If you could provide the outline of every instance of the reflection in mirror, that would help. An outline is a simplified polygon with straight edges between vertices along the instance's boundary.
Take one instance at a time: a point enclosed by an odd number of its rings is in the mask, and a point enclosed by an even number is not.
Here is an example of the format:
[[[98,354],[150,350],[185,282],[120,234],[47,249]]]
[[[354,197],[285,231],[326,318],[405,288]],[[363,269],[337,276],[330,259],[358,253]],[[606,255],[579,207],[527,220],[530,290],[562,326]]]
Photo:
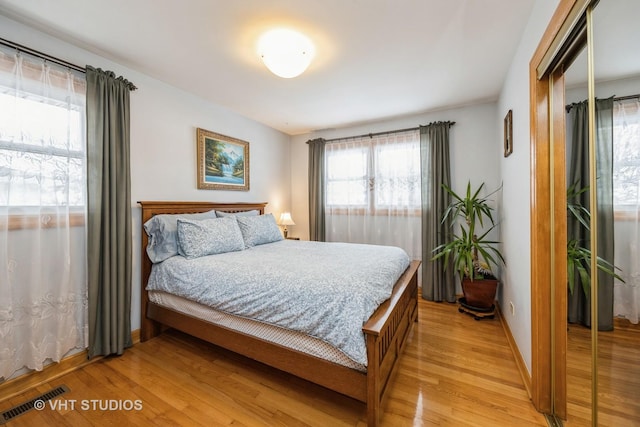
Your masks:
[[[576,180],[583,175],[588,173],[588,118],[587,51],[585,47],[565,73],[565,99],[567,103],[566,118],[566,182],[568,187],[567,194],[567,227],[568,253],[578,254],[578,247],[584,247],[589,237],[589,219],[582,207],[589,207],[588,193],[580,191],[588,182],[588,176],[584,182]],[[567,285],[568,314],[567,341],[567,425],[590,425],[592,406],[592,346],[590,326],[590,301],[588,287],[584,287],[576,268],[571,269],[568,255],[568,273],[574,272]]]
[[[609,128],[598,127],[598,136],[603,133],[611,138],[611,147],[597,152],[597,160],[606,163],[609,155],[611,171],[607,175],[603,170],[598,176],[598,181],[606,184],[610,193],[610,218],[598,224],[598,240],[603,232],[611,247],[610,260],[616,266],[619,279],[601,282],[603,273],[599,273],[599,288],[598,308],[599,316],[606,316],[607,328],[598,328],[598,409],[598,419],[601,425],[640,425],[640,299],[640,62],[640,28],[637,24],[637,18],[640,14],[640,1],[632,0],[600,1],[593,15],[595,91],[598,100],[612,98],[611,109],[606,118],[611,123]]]

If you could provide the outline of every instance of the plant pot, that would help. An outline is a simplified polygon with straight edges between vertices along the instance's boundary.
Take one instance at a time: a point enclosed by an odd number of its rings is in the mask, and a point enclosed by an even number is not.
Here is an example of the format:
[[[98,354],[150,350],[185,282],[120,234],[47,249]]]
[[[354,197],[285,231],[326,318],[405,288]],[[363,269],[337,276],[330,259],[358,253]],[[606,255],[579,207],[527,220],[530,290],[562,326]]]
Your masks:
[[[494,305],[497,288],[499,281],[495,279],[476,279],[472,281],[466,278],[462,280],[462,288],[466,304],[483,309],[490,309]]]

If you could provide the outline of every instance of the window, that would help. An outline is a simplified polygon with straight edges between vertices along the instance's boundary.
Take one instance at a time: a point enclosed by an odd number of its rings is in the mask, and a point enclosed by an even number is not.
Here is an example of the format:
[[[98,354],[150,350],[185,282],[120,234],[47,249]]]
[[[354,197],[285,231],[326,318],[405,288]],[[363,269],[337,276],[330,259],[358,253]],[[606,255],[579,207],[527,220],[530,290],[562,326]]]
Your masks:
[[[341,209],[356,208],[367,209],[373,212],[392,209],[420,209],[421,203],[420,154],[419,134],[416,130],[378,136],[348,139],[328,144],[326,148],[326,198],[328,208]]]
[[[613,192],[614,204],[616,211],[636,211],[640,202],[640,102],[637,98],[633,100],[616,101],[614,105],[613,122],[614,126],[613,133]]]
[[[406,207],[417,208],[421,205],[420,153],[419,140],[405,143],[375,145],[375,183],[374,190],[376,207]]]
[[[53,69],[46,63],[42,65],[22,57],[0,51],[0,139],[0,206],[18,207],[83,206],[85,199],[85,117],[84,105],[85,89],[84,76],[78,76],[67,70]]]
[[[87,299],[85,215],[85,103],[86,81],[84,75],[5,46],[0,46],[0,296],[0,313],[10,313],[0,317],[0,354],[11,357],[0,357],[0,377],[7,379],[28,368],[40,370],[50,361],[58,361],[72,350],[85,348],[88,325],[86,313]]]
[[[363,146],[361,147],[355,147],[338,150],[326,150],[327,188],[327,204],[331,206],[367,206],[369,201],[368,192],[369,147]]]
[[[12,114],[0,114],[0,172],[11,175],[13,191],[1,191],[0,196],[0,204],[11,206],[84,206],[84,130],[81,122],[84,112],[76,108],[69,109],[65,106],[60,106],[43,99],[18,98],[0,93],[0,111],[13,111],[21,120],[17,122]]]

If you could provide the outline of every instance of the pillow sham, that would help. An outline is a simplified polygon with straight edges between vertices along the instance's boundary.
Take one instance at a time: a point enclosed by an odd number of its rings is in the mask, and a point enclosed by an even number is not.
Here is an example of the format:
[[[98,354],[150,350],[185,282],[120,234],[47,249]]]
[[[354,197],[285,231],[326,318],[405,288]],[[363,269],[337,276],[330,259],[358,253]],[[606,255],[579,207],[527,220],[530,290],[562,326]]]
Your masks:
[[[194,214],[166,214],[156,215],[144,223],[144,228],[149,238],[146,250],[150,260],[154,263],[158,263],[178,254],[177,229],[177,220],[180,218],[184,219],[199,220],[211,218],[216,218],[216,211],[212,210],[207,212]]]
[[[218,218],[226,217],[231,216],[256,216],[260,215],[260,211],[258,210],[249,210],[251,211],[231,212],[217,211],[216,214]]]
[[[267,215],[253,216],[240,216],[236,217],[246,247],[250,247],[283,240],[283,237],[273,215],[271,214],[265,214]]]
[[[179,254],[184,256],[190,259],[204,256],[236,251],[240,251],[244,249],[244,244],[243,237],[235,217],[198,220],[181,219],[177,219],[178,243]]]

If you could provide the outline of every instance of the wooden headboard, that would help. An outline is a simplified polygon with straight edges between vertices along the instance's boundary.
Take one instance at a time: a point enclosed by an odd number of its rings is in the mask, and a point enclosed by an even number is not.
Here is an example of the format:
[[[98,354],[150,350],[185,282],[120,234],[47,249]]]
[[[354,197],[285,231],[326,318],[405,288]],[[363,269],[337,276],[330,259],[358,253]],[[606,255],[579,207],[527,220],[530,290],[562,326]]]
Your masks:
[[[257,203],[227,203],[205,202],[165,201],[137,201],[142,208],[141,233],[141,335],[141,341],[145,341],[159,333],[160,324],[147,319],[147,315],[148,296],[146,290],[147,283],[151,272],[152,263],[147,254],[146,249],[148,242],[148,237],[144,229],[144,224],[151,218],[156,215],[163,214],[182,214],[206,212],[213,209],[231,213],[254,210],[258,210],[263,215],[267,202]]]

